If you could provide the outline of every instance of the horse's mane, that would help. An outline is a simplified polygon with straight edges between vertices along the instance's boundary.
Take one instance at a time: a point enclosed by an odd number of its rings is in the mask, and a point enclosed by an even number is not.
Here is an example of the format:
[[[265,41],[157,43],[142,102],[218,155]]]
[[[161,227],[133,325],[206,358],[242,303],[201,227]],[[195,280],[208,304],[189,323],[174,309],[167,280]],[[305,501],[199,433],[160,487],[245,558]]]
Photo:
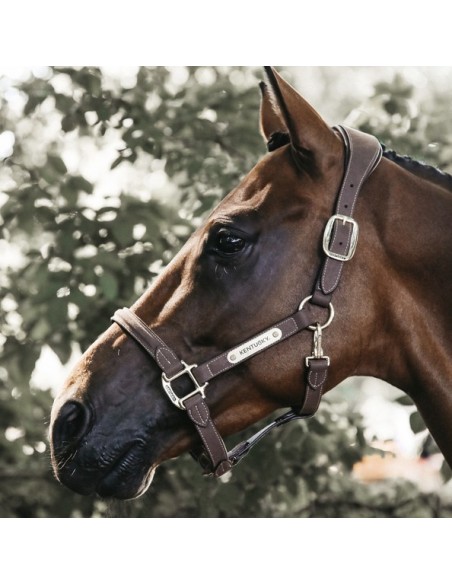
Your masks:
[[[383,153],[384,157],[423,179],[436,184],[452,192],[452,175],[432,166],[406,155],[400,155],[393,150],[389,149],[382,143]],[[271,136],[267,144],[268,151],[271,152],[289,143],[291,139],[287,133],[279,132],[274,132]]]
[[[432,182],[452,192],[452,176],[449,174],[435,167],[407,156],[398,155],[394,150],[387,149],[383,143],[383,156],[389,160],[394,162],[403,168],[425,180]]]

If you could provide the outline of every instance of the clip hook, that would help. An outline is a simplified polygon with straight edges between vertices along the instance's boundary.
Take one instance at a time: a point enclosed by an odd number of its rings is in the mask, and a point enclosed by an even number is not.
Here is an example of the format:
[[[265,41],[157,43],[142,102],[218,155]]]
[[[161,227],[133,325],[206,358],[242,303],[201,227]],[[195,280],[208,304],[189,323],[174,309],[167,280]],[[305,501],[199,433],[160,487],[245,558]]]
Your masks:
[[[317,323],[314,331],[313,338],[313,354],[312,352],[313,357],[318,359],[323,357],[322,338],[322,329],[319,323]]]
[[[310,367],[310,361],[313,359],[325,359],[327,362],[328,367],[330,363],[330,358],[324,355],[323,351],[322,342],[322,336],[323,338],[322,329],[323,328],[318,322],[315,326],[313,334],[313,342],[312,355],[306,358],[306,367]]]

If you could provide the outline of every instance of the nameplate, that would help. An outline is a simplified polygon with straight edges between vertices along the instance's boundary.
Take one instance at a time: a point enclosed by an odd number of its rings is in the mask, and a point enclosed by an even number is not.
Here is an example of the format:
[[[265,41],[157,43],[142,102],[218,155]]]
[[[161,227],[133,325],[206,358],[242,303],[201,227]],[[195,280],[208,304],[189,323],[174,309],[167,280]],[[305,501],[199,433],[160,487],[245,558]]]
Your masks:
[[[253,338],[228,353],[227,358],[230,363],[238,363],[276,343],[282,338],[282,331],[278,328],[274,328]]]

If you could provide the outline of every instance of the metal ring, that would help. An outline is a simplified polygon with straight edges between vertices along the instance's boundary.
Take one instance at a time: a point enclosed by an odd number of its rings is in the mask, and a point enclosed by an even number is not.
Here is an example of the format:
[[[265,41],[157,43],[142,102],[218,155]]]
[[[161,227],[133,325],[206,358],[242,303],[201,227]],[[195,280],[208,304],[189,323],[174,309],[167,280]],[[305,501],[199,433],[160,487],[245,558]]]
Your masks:
[[[320,325],[321,330],[325,329],[326,328],[330,325],[334,318],[335,314],[334,308],[331,302],[329,304],[329,316],[327,321],[322,325]],[[300,312],[304,307],[306,303],[312,299],[312,295],[311,295],[307,297],[300,303],[298,311],[299,310]],[[316,330],[316,325],[312,325],[307,328],[310,330]]]

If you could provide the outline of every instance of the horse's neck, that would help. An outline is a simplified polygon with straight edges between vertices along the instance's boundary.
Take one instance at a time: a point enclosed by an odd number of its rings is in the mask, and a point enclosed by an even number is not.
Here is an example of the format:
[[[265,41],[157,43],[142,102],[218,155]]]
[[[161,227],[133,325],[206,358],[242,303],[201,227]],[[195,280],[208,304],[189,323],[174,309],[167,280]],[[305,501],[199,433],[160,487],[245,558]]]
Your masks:
[[[452,194],[440,186],[422,179],[386,161],[379,174],[381,200],[371,203],[373,217],[378,217],[376,233],[382,245],[382,261],[386,275],[385,285],[386,293],[380,304],[383,317],[382,328],[386,328],[386,342],[391,343],[381,348],[381,377],[407,392],[414,400],[434,437],[448,460],[452,465],[452,231]]]

